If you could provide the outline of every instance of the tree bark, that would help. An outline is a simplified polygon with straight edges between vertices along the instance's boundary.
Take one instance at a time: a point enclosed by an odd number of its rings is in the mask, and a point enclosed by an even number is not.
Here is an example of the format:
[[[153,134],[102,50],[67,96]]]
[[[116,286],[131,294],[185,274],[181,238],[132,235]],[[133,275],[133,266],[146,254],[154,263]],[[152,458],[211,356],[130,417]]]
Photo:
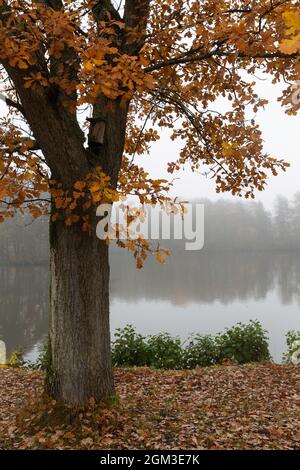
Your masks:
[[[50,222],[51,274],[50,303],[50,331],[49,340],[51,364],[47,373],[46,384],[46,390],[50,396],[59,401],[76,406],[85,406],[92,397],[98,402],[107,398],[112,395],[114,390],[110,348],[109,307],[109,267],[108,248],[105,243],[96,237],[96,229],[90,234],[84,233],[78,223],[68,228],[63,222]]]
[[[110,349],[109,310],[109,271],[108,246],[96,237],[96,207],[92,216],[94,224],[90,235],[82,231],[81,224],[66,226],[63,220],[50,222],[51,274],[50,305],[50,361],[46,381],[46,391],[56,400],[77,406],[86,405],[90,398],[100,401],[110,396],[114,391]],[[17,106],[27,122],[51,172],[51,179],[61,184],[64,189],[71,190],[76,181],[81,181],[94,169],[100,166],[110,179],[110,186],[116,189],[123,156],[129,100],[125,104],[121,98],[110,100],[101,93],[95,100],[93,107],[93,117],[105,121],[104,141],[99,147],[85,148],[85,136],[75,113],[69,112],[65,105],[66,101],[77,107],[77,94],[66,95],[56,82],[60,78],[56,68],[63,65],[65,77],[77,82],[81,56],[76,53],[76,47],[65,44],[61,58],[57,59],[50,51],[46,51],[43,43],[34,54],[34,64],[25,69],[12,66],[8,60],[1,60],[21,102]],[[138,55],[144,43],[146,25],[149,14],[149,0],[126,0],[124,16],[125,29],[136,30],[138,38],[134,42],[123,28],[116,27],[109,40],[123,54]],[[122,19],[110,0],[106,0],[97,3],[93,8],[95,23],[108,19]],[[39,85],[28,88],[23,80],[38,72],[48,77],[51,85],[46,87]],[[6,27],[10,22],[9,6],[5,3],[0,9],[0,17]],[[43,2],[55,10],[63,9],[63,2],[59,0]],[[26,41],[26,36],[22,37],[27,25],[19,17],[19,23],[22,41]]]

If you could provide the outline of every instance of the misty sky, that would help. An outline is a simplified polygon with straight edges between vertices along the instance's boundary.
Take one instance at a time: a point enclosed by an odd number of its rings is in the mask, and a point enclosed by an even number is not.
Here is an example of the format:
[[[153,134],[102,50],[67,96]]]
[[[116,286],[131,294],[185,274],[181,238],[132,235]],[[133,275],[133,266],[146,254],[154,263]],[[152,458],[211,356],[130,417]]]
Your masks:
[[[283,87],[279,85],[275,86],[270,83],[270,79],[258,82],[257,91],[260,95],[269,100],[269,105],[258,114],[258,122],[260,123],[265,143],[265,151],[280,158],[283,158],[291,164],[286,173],[282,173],[278,176],[269,180],[269,187],[262,193],[256,192],[256,200],[261,201],[268,207],[272,207],[273,202],[277,195],[282,194],[290,198],[297,192],[300,191],[300,154],[299,143],[300,115],[294,116],[287,116],[277,99],[281,94],[281,90]],[[194,174],[188,169],[178,175],[180,179],[176,181],[173,193],[181,197],[188,198],[202,198],[207,197],[214,200],[220,198],[220,194],[216,194],[214,181],[198,174]],[[154,144],[150,155],[135,161],[142,161],[144,166],[153,174],[158,177],[168,175],[165,171],[166,163],[173,158],[174,153],[178,154],[181,143],[170,141],[167,133],[164,133],[160,141]],[[223,195],[221,196],[233,199],[233,195]]]
[[[261,201],[270,208],[276,196],[282,194],[291,197],[300,190],[300,180],[299,136],[300,116],[287,116],[277,100],[282,87],[271,85],[269,80],[259,81],[257,89],[261,95],[269,100],[269,104],[264,111],[260,110],[259,118],[265,142],[265,150],[275,156],[282,158],[290,162],[291,166],[286,173],[282,173],[275,178],[270,178],[268,189],[263,193],[257,193],[257,200]],[[169,176],[166,171],[167,162],[177,158],[180,147],[183,143],[170,141],[167,132],[162,131],[160,140],[153,145],[150,155],[136,158],[136,162],[143,165],[151,174],[151,176],[160,178]],[[176,175],[179,179],[175,182],[173,194],[186,199],[207,197],[214,200],[220,197],[215,191],[214,181],[206,178],[200,174],[193,174],[188,168]],[[0,101],[0,110],[2,115],[7,109],[4,104]],[[221,197],[234,198],[230,195],[222,195]]]

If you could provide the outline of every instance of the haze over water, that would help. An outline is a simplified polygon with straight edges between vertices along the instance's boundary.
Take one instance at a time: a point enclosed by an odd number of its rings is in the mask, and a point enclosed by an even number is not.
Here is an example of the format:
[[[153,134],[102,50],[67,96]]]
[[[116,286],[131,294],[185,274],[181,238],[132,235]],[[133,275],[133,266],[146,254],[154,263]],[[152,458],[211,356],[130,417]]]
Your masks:
[[[133,263],[123,252],[112,256],[111,311],[111,331],[130,323],[136,326],[137,330],[144,334],[150,334],[166,331],[185,340],[192,333],[215,333],[240,321],[245,322],[251,319],[258,319],[269,332],[271,353],[274,359],[279,363],[285,348],[285,333],[292,329],[299,329],[300,301],[300,255],[227,254],[209,255],[202,253],[179,253],[163,267],[149,260],[143,271],[137,271]],[[48,325],[48,270],[46,266],[28,267],[0,267],[0,335],[7,345],[8,353],[22,349],[31,360],[36,358],[38,348],[46,338]]]
[[[285,348],[285,334],[290,330],[300,330],[300,196],[296,195],[292,202],[282,197],[278,199],[272,214],[267,211],[262,204],[221,201],[215,202],[205,201],[205,246],[203,251],[185,251],[183,241],[161,241],[162,245],[171,248],[172,255],[165,265],[161,265],[152,258],[147,260],[142,270],[137,270],[132,255],[121,249],[112,247],[110,251],[111,269],[111,332],[128,324],[133,324],[142,334],[152,334],[166,331],[185,340],[193,333],[214,334],[238,323],[258,319],[269,333],[271,353],[275,361],[280,362]],[[24,220],[17,218],[0,226],[0,338],[6,342],[8,354],[16,350],[23,350],[28,358],[34,360],[47,335],[48,325],[48,291],[49,281],[48,258],[48,225],[46,219],[24,226]]]

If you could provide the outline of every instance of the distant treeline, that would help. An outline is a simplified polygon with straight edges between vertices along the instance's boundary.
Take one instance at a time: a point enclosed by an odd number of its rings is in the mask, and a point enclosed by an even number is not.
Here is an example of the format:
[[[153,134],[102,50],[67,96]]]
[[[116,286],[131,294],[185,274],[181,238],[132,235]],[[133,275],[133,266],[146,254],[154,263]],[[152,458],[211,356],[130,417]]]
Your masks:
[[[300,192],[294,196],[292,202],[283,196],[279,196],[276,200],[272,212],[267,211],[262,203],[252,202],[230,202],[222,200],[216,202],[204,201],[205,207],[205,250],[214,250],[255,251],[276,250],[281,251],[300,250]]]
[[[300,250],[300,192],[295,195],[292,201],[282,196],[277,198],[272,212],[267,211],[261,202],[227,201],[221,199],[216,202],[206,200],[196,201],[203,203],[205,207],[205,244],[204,251],[264,251],[268,250],[287,251]],[[44,218],[31,222],[22,216],[17,216],[0,225],[0,264],[14,263],[29,264],[46,263],[48,259],[49,248],[48,233],[48,220]],[[185,248],[182,241],[162,242],[176,251]]]
[[[45,217],[32,221],[29,218],[18,215],[11,219],[8,219],[0,225],[0,264],[42,264],[48,262],[49,250],[49,236],[48,219]]]

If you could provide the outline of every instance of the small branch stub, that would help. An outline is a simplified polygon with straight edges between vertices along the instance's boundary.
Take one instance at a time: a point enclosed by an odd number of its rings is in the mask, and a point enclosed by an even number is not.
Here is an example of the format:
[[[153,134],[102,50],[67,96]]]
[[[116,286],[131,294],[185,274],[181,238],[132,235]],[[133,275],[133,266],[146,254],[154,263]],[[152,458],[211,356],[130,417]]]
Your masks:
[[[106,127],[106,123],[104,119],[102,118],[90,118],[86,119],[90,122],[90,130],[89,134],[88,143],[90,147],[99,146],[103,145],[104,144],[104,140]]]

